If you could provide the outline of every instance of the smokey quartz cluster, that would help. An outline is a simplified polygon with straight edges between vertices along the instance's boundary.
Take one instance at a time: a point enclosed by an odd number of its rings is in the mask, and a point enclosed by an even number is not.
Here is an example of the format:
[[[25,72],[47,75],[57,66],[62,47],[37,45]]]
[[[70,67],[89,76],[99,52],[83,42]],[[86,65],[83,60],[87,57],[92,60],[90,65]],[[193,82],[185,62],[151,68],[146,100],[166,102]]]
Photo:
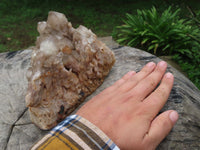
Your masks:
[[[90,30],[83,26],[79,26],[77,29],[73,28],[71,23],[67,19],[64,14],[50,11],[46,22],[38,22],[38,31],[41,35],[37,38],[36,45],[33,49],[31,61],[31,66],[27,72],[28,88],[26,98],[26,104],[29,109],[31,119],[40,129],[49,129],[55,126],[74,110],[81,102],[99,86],[101,85],[104,79],[108,74],[115,61],[115,58],[113,53],[105,44],[98,40],[95,34]]]

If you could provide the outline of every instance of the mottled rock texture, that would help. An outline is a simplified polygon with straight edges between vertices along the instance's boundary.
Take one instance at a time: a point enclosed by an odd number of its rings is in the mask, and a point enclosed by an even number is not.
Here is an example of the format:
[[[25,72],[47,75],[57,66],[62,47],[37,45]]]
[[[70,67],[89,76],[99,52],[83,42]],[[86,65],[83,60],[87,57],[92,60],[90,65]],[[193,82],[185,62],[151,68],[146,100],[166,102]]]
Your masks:
[[[37,38],[36,45],[33,49],[31,60],[31,66],[27,74],[28,82],[28,91],[26,97],[26,103],[29,108],[31,120],[39,127],[42,129],[50,129],[55,126],[74,110],[81,102],[99,86],[102,84],[104,79],[108,74],[115,61],[113,52],[103,43],[97,39],[96,35],[92,33],[92,31],[83,26],[80,26],[75,30],[63,14],[56,12],[49,12],[47,22],[38,22],[38,30],[41,35]]]
[[[46,132],[39,129],[30,121],[27,109],[25,105],[25,97],[27,86],[27,81],[25,75],[30,63],[31,49],[22,51],[0,54],[0,103],[1,101],[0,110],[0,149],[5,150],[20,150],[29,149],[33,143],[40,139]],[[164,141],[159,145],[158,150],[200,150],[200,91],[184,76],[171,66],[167,69],[175,75],[175,83],[167,103],[166,104],[162,111],[168,109],[176,109],[180,115],[180,117],[176,125]],[[103,84],[90,96],[85,100],[87,101],[107,87],[113,84],[117,80],[121,78],[124,74],[131,70],[139,71],[147,62],[151,61],[158,62],[160,59],[150,54],[140,50],[128,47],[114,47],[107,45],[115,52],[116,62],[108,76],[106,78]]]

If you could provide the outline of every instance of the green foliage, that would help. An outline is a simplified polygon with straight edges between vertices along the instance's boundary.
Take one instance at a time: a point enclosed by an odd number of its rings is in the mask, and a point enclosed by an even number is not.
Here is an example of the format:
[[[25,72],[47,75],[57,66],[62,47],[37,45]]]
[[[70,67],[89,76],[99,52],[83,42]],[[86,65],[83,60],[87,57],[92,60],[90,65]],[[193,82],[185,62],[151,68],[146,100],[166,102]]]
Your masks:
[[[200,34],[198,31],[198,33],[191,35],[193,34],[187,34],[198,44],[196,44],[191,48],[193,49],[187,50],[189,52],[185,53],[189,56],[187,58],[186,55],[183,55],[177,54],[173,56],[173,59],[178,62],[178,63],[181,67],[183,71],[187,72],[187,75],[190,80],[200,89],[200,53]],[[198,29],[200,28],[200,11],[194,12],[196,11],[190,10],[192,9],[188,7],[188,9],[190,13],[189,17],[190,23],[192,26],[196,26],[197,30]]]
[[[191,50],[192,55],[193,55],[191,59],[188,59],[182,56],[183,55],[175,54],[173,57],[173,58],[180,66],[183,71],[187,73],[188,78],[200,89],[200,77],[199,79],[200,75],[200,50],[199,52],[200,46],[199,48],[195,50],[196,49]]]
[[[123,20],[124,24],[120,26],[117,26],[114,32],[114,38],[121,44],[139,48],[150,52],[159,56],[162,55],[173,55],[174,60],[176,60],[184,71],[185,71],[190,79],[195,83],[198,88],[200,88],[200,78],[199,80],[200,72],[200,29],[199,31],[200,24],[197,26],[191,25],[198,22],[196,18],[192,20],[181,19],[179,16],[180,9],[176,9],[173,13],[170,7],[160,14],[154,6],[151,10],[137,10],[137,15],[126,14],[126,19]]]
[[[194,41],[188,34],[192,35],[198,32],[198,29],[192,27],[184,19],[180,19],[178,15],[181,9],[178,9],[174,12],[171,11],[171,6],[167,9],[160,15],[154,6],[151,10],[137,10],[137,15],[126,14],[126,19],[122,21],[126,24],[117,27],[119,33],[115,33],[115,37],[120,44],[125,45],[136,47],[143,49],[155,54],[160,55],[171,55],[177,53],[182,53],[184,54],[190,52],[187,50],[192,48],[194,44]]]

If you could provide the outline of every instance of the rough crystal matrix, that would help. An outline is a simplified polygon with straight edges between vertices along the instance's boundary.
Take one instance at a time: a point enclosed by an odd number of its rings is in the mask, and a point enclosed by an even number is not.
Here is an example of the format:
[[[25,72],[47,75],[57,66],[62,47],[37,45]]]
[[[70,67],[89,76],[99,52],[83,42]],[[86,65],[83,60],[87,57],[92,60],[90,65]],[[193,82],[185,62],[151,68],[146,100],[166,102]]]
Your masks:
[[[33,49],[31,61],[31,66],[27,72],[28,88],[26,98],[26,103],[29,110],[31,119],[36,125],[42,129],[49,129],[55,126],[74,110],[81,102],[99,86],[101,85],[104,79],[108,74],[115,61],[114,54],[107,46],[97,39],[96,35],[90,30],[83,26],[79,26],[77,29],[73,28],[71,24],[63,14],[56,12],[49,12],[47,22],[38,22],[38,31],[41,35],[37,38],[36,45]]]

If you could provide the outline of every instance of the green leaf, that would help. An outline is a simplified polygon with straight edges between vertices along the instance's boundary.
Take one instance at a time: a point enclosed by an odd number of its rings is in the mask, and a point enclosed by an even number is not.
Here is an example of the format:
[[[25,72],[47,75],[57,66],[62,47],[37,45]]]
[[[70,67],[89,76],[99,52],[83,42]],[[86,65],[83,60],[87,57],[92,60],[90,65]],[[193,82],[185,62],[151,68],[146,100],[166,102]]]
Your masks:
[[[146,43],[149,39],[150,38],[145,38],[141,43],[142,45]]]
[[[158,46],[158,44],[155,44],[154,50],[154,54],[156,54]]]
[[[159,43],[159,41],[158,40],[155,40],[151,41],[151,43]]]
[[[127,45],[129,46],[133,46],[133,44],[137,39],[137,37],[133,38],[130,42],[129,41]]]
[[[170,44],[168,44],[163,48],[163,52],[164,51],[170,47]]]
[[[155,45],[151,45],[150,47],[149,45],[148,51],[149,51],[155,48]]]
[[[121,43],[129,39],[129,37],[123,37],[125,38],[118,39],[117,42],[120,43]]]

